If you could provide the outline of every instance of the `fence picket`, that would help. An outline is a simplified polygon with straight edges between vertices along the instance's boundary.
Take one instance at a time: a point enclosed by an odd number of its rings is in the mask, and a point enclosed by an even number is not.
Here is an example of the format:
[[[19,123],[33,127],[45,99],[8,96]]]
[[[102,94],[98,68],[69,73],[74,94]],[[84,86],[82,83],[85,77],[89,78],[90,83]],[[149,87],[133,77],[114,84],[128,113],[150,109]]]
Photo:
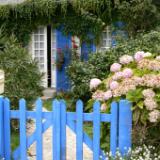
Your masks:
[[[129,149],[130,147],[131,149],[131,138],[132,122],[132,118],[131,103],[129,101],[125,100],[121,100],[119,103],[119,141],[118,141],[120,153],[123,155],[127,154],[127,153]]]
[[[4,146],[5,152],[5,160],[10,160],[11,156],[11,152],[10,143],[11,141],[10,134],[11,136],[10,132],[11,134],[10,127],[10,101],[7,97],[4,101],[4,123],[5,121],[4,130],[4,142],[5,146],[4,144],[5,148]]]
[[[22,98],[19,102],[20,112],[20,159],[23,160],[27,160],[27,143],[26,128],[26,101],[23,99]]]
[[[118,123],[118,104],[115,102],[114,101],[111,105],[111,122],[110,137],[111,137],[110,144],[110,151],[111,151],[113,156],[115,156],[117,147],[118,147],[118,127],[117,129]]]
[[[36,101],[36,132],[37,136],[36,151],[36,156],[37,154],[36,159],[38,160],[42,160],[43,154],[42,149],[43,151],[43,144],[42,133],[43,135],[42,130],[42,102],[40,98]]]
[[[4,137],[3,139],[4,135],[3,133],[4,129],[4,119],[3,115],[4,111],[2,110],[4,110],[3,103],[3,97],[0,97],[0,157],[4,157]]]
[[[60,103],[56,100],[54,100],[52,105],[53,117],[53,130],[52,132],[53,136],[52,141],[53,139],[53,146],[52,144],[53,150],[53,160],[60,160],[60,152],[61,154],[60,149]]]
[[[78,102],[77,100],[76,107],[76,160],[83,160],[83,104],[81,100],[79,100]]]
[[[36,102],[36,111],[26,111],[26,102],[23,98],[19,102],[19,111],[14,110],[10,110],[10,103],[9,99],[0,98],[0,157],[4,155],[5,160],[11,160],[10,138],[11,139],[10,123],[10,119],[19,119],[20,123],[20,146],[13,153],[14,160],[15,159],[27,160],[27,149],[33,142],[37,142],[36,149],[36,160],[43,160],[43,133],[46,128],[46,124],[48,127],[52,124],[52,150],[53,154],[52,159],[55,160],[66,160],[66,124],[75,132],[76,136],[76,160],[83,160],[83,142],[85,142],[93,152],[93,160],[105,159],[106,158],[103,152],[100,148],[100,128],[101,122],[107,122],[111,123],[110,132],[110,149],[114,157],[117,147],[119,148],[121,154],[125,155],[131,146],[131,140],[132,118],[131,103],[126,100],[122,100],[119,102],[113,102],[111,105],[111,114],[100,113],[100,102],[95,102],[93,106],[93,113],[83,113],[83,102],[79,100],[76,104],[76,112],[66,112],[66,106],[65,101],[61,100],[60,103],[58,100],[54,100],[52,104],[52,111],[43,113],[42,110],[42,102],[40,98]],[[33,135],[29,136],[27,142],[26,129],[27,118],[36,120],[36,131]],[[93,141],[83,130],[83,122],[86,121],[93,122]],[[43,119],[46,119],[45,123],[43,123]]]
[[[100,104],[99,102],[95,102],[93,108],[93,160],[99,160],[100,152]]]
[[[66,107],[65,101],[62,100],[60,103],[62,104],[60,104],[61,114],[61,136],[60,134],[61,138],[61,160],[66,160],[66,122],[67,120]]]

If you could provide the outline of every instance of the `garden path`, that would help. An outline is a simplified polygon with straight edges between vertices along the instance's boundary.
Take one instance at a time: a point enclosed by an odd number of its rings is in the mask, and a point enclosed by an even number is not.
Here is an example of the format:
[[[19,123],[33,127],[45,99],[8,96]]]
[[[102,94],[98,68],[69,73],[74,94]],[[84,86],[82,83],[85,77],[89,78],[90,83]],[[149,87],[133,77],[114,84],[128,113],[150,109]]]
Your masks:
[[[66,156],[67,156],[66,160],[76,160],[76,136],[74,132],[67,126],[66,129],[67,134],[66,151]],[[51,126],[43,135],[43,160],[52,160],[52,131]],[[93,158],[93,154],[91,150],[84,144],[83,145],[83,159],[86,160],[92,160]],[[36,144],[34,143],[29,149],[28,154],[29,156],[29,160],[36,160]],[[27,134],[29,135],[34,132],[35,128],[34,122],[27,124]],[[43,111],[45,111],[47,110],[43,108]]]

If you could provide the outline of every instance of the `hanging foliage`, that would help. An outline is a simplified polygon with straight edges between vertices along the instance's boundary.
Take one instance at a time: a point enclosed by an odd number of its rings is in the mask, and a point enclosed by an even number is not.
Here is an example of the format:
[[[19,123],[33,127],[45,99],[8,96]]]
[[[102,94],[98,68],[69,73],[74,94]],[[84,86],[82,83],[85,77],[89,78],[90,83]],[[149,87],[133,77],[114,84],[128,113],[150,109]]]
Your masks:
[[[0,5],[0,26],[4,26],[4,30],[7,35],[15,34],[19,41],[25,44],[29,42],[30,34],[35,29],[40,25],[46,25],[50,24],[53,28],[57,28],[63,25],[63,32],[66,34],[71,34],[79,36],[83,40],[87,40],[88,38],[86,35],[89,33],[95,35],[95,39],[97,39],[104,27],[104,23],[102,19],[98,15],[101,11],[101,7],[105,7],[103,1],[96,0],[96,1],[91,0],[87,1],[81,1],[77,0],[71,1],[65,0],[61,1],[53,0],[28,0],[22,3],[14,5]],[[108,9],[107,17],[108,21],[108,25],[111,22],[110,17],[110,10]],[[109,0],[105,0],[108,5],[108,8],[110,8],[108,1]]]

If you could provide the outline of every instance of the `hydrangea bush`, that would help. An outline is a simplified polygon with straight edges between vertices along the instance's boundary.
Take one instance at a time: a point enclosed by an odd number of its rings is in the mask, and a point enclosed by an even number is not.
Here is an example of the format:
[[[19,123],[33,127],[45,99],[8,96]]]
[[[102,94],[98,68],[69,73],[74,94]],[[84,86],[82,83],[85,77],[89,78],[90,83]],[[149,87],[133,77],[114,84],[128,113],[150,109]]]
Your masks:
[[[160,143],[159,132],[160,134],[160,56],[155,56],[148,52],[139,51],[132,56],[128,55],[124,55],[120,57],[118,62],[114,63],[110,66],[110,74],[106,78],[102,80],[98,79],[94,80],[92,78],[90,85],[90,89],[92,92],[92,98],[88,102],[88,108],[90,108],[95,100],[99,100],[101,103],[101,112],[110,112],[110,106],[113,101],[118,101],[121,99],[127,99],[132,102],[133,118],[133,142],[137,145],[143,144],[144,142],[148,144],[157,145],[157,143]],[[103,132],[107,129],[105,129],[107,126],[102,125],[102,134],[101,141],[103,145],[105,137],[108,134]],[[160,149],[160,144],[156,147]],[[138,131],[141,130],[141,132]]]
[[[137,116],[137,112],[135,112],[136,116],[134,118],[135,121],[141,120],[143,124],[148,122],[155,123],[160,121],[160,56],[154,57],[151,53],[147,52],[139,51],[134,56],[124,55],[119,58],[119,63],[115,63],[111,65],[110,69],[111,73],[108,78],[102,81],[98,79],[92,79],[90,82],[90,88],[93,92],[92,96],[92,100],[98,100],[102,102],[101,110],[106,112],[112,101],[122,99],[120,98],[125,98],[133,102],[133,110],[140,112],[143,112]]]

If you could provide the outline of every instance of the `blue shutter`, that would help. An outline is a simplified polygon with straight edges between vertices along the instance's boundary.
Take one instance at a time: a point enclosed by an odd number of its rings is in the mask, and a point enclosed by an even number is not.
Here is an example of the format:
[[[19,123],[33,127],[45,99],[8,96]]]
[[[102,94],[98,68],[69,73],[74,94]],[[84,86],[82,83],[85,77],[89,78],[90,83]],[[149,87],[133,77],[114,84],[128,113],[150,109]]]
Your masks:
[[[96,47],[94,43],[93,42],[93,41],[90,43],[83,42],[81,48],[81,56],[82,60],[87,61],[90,53],[92,53],[96,52]]]
[[[57,30],[56,32],[57,40],[57,50],[60,49],[61,49],[64,57],[64,61],[63,64],[60,69],[58,67],[57,70],[57,83],[56,87],[57,86],[56,90],[59,91],[68,91],[70,89],[70,85],[69,78],[67,76],[66,72],[66,68],[68,65],[70,61],[70,55],[71,57],[69,50],[67,49],[71,49],[71,37],[70,35],[68,36],[63,35],[62,31],[61,30]],[[57,59],[59,58],[58,51],[57,53]]]

